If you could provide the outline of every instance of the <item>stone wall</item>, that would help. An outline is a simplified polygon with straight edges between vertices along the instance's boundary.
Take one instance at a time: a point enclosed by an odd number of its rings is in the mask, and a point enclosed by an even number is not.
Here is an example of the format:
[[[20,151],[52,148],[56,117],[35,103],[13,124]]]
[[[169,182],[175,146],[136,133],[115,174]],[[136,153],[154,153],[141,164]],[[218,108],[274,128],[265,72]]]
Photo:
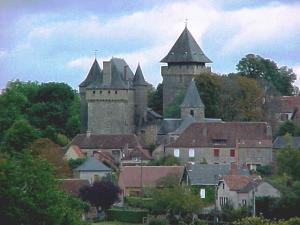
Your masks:
[[[163,79],[163,106],[164,112],[168,105],[173,102],[174,98],[180,93],[185,93],[185,92],[191,81],[194,77],[206,71],[210,71],[210,67],[206,67],[198,65],[171,65],[167,66],[162,66],[161,68],[161,72]]]
[[[134,99],[133,90],[88,90],[86,93],[86,97],[88,104],[88,131],[98,134],[128,134],[134,132]]]
[[[193,148],[175,148],[165,147],[166,155],[174,155],[174,149],[179,149],[179,157],[182,163],[193,162],[199,163],[206,162],[210,164],[219,163],[219,164],[226,163],[237,162],[241,166],[249,164],[254,164],[267,165],[272,163],[272,148],[239,148],[238,151],[235,151],[235,155],[233,158],[230,154],[230,151],[236,148],[223,148],[217,147],[213,148],[209,147],[198,148],[194,148],[194,157],[189,157],[189,149]],[[219,149],[219,156],[214,156],[214,149]]]

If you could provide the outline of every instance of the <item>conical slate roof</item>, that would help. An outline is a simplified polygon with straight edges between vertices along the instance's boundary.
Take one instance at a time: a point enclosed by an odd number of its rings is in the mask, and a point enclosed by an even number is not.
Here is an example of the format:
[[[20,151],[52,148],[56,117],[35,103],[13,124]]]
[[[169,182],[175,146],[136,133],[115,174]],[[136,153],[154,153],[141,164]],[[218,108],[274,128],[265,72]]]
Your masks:
[[[90,157],[81,165],[76,168],[75,167],[75,171],[110,171],[111,169],[109,168],[100,161],[97,159],[93,157]]]
[[[139,67],[137,67],[133,81],[133,83],[135,86],[138,85],[142,86],[146,86],[149,84],[145,81],[141,68],[139,63],[138,66]]]
[[[203,52],[187,28],[186,26],[185,28],[171,49],[167,55],[161,61],[161,62],[170,63],[212,63],[212,62]]]
[[[192,80],[186,92],[186,94],[183,103],[181,105],[182,108],[195,108],[204,107],[204,105],[200,97],[194,80]]]
[[[80,87],[85,87],[89,85],[94,82],[94,81],[99,80],[102,82],[102,78],[103,80],[101,69],[96,59],[95,59],[91,68],[86,78],[79,86]]]

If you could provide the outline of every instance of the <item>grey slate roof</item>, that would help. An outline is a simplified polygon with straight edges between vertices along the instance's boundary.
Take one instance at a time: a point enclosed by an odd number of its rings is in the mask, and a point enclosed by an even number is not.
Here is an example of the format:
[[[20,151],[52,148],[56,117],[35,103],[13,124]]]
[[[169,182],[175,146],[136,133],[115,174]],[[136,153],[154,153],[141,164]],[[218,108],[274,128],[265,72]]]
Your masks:
[[[182,119],[164,118],[166,119],[163,119],[160,129],[158,132],[159,135],[164,135],[174,131],[179,127],[182,121]]]
[[[289,144],[294,148],[299,148],[300,146],[300,138],[299,136],[295,137],[287,137],[283,136],[279,136],[274,140],[273,145],[273,149],[279,149],[284,147]]]
[[[102,82],[103,77],[102,76],[102,72],[100,67],[96,59],[95,59],[91,68],[86,78],[79,86],[82,87],[86,87],[97,80],[98,81]]]
[[[144,86],[148,86],[148,84],[145,80],[139,63],[135,73],[133,80],[133,84],[136,85]]]
[[[90,89],[128,89],[132,88],[132,81],[134,77],[134,75],[127,63],[126,63],[124,59],[117,58],[113,58],[109,61],[111,61],[111,83],[109,84],[105,84],[103,83],[103,79],[97,79],[92,82],[87,88]],[[126,70],[126,72],[127,80],[124,79],[124,74]]]
[[[215,176],[219,176],[228,175],[230,174],[230,171],[231,165],[227,164],[195,164],[191,166],[191,170],[188,171],[188,175],[191,183],[191,185],[215,185],[218,181],[218,177],[216,180]],[[237,171],[238,176],[239,175],[249,175],[249,171],[247,169],[243,169],[239,167]]]
[[[192,80],[186,92],[185,97],[183,102],[180,106],[180,107],[187,108],[197,108],[204,107],[204,105],[200,97],[194,80]]]
[[[172,63],[210,63],[212,62],[203,52],[187,28],[186,26],[185,28],[171,49],[167,55],[161,61],[161,62]]]
[[[171,132],[171,134],[180,135],[188,126],[194,122],[195,122],[195,120],[193,116],[189,115],[188,115],[184,118],[183,119],[180,125],[175,131]]]
[[[90,157],[81,165],[74,169],[76,171],[111,171],[111,169],[109,168],[100,161],[97,159],[93,157]]]

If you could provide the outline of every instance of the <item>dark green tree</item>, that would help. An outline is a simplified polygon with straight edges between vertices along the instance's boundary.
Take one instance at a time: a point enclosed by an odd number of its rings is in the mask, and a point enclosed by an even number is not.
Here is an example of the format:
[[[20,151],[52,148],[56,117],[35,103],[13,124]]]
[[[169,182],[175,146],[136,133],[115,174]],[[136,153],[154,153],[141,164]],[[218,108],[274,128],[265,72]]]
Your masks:
[[[42,224],[47,225],[79,225],[84,223],[81,220],[81,213],[83,213],[83,203],[77,199],[75,199],[58,190],[58,182],[54,177],[52,172],[53,170],[51,166],[45,161],[31,155],[28,152],[23,154],[16,153],[12,158],[6,155],[0,155],[0,212],[0,216],[1,224],[6,225],[18,225],[22,224],[27,225],[38,225]]]
[[[153,110],[161,115],[163,114],[163,84],[161,83],[160,82],[155,90],[151,90],[148,95],[148,103],[149,107],[153,109]]]
[[[33,127],[25,120],[17,120],[12,126],[12,127],[7,130],[1,144],[1,150],[4,151],[10,152],[14,151],[18,151],[19,152],[28,147],[33,141],[39,137],[39,133],[38,130]]]
[[[249,54],[242,58],[237,65],[237,69],[241,75],[258,80],[264,80],[268,82],[267,85],[269,86],[273,86],[283,95],[292,95],[294,91],[293,84],[296,79],[296,75],[291,68],[285,66],[278,68],[278,65],[273,61],[269,59],[266,59],[258,55]]]
[[[280,175],[285,174],[296,180],[300,180],[300,149],[296,149],[291,146],[292,145],[288,145],[278,151],[277,156],[277,162],[278,172]]]

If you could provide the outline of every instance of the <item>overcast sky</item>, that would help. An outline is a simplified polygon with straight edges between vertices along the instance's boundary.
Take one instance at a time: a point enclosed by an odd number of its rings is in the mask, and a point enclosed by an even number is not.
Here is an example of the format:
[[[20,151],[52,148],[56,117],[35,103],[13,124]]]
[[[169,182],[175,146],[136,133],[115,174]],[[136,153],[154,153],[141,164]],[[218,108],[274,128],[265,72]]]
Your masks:
[[[271,58],[280,65],[286,65],[293,68],[300,78],[300,1],[242,0],[195,0],[187,1],[165,0],[116,0],[112,1],[102,0],[46,0],[0,0],[0,89],[5,87],[8,81],[17,79],[44,82],[52,81],[65,82],[76,88],[86,76],[94,58],[94,49],[99,50],[97,57],[101,68],[103,60],[109,60],[112,56],[124,58],[134,72],[139,61],[147,81],[155,85],[162,81],[159,62],[168,52],[184,28],[185,19],[188,19],[188,28],[202,49],[213,62],[212,71],[219,73],[225,73],[234,72],[237,62],[248,53],[258,54],[266,58]],[[300,87],[300,80],[296,83]]]

